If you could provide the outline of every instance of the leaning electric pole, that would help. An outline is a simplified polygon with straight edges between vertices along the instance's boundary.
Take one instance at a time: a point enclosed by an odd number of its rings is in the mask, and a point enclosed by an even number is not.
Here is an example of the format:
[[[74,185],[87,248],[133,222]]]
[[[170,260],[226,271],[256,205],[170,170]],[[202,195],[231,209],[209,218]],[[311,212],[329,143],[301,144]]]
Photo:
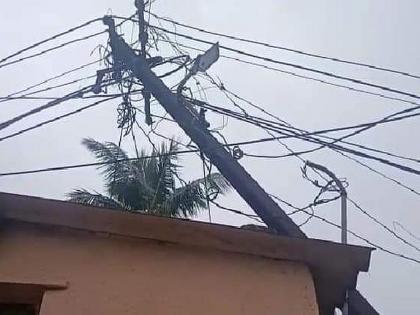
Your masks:
[[[138,12],[140,33],[139,37],[141,48],[139,53],[132,49],[116,31],[114,19],[109,16],[104,17],[103,21],[108,27],[110,42],[114,63],[123,67],[143,83],[144,88],[145,110],[147,123],[152,124],[149,113],[150,99],[150,93],[157,100],[191,139],[219,170],[261,219],[271,228],[282,234],[292,237],[305,238],[305,234],[298,227],[239,163],[218,141],[207,129],[200,116],[193,110],[193,106],[178,92],[174,94],[152,70],[150,66],[153,61],[153,57],[147,56],[146,49],[147,36],[145,31],[144,10],[144,0],[137,0],[136,5]],[[208,59],[198,56],[188,76],[194,75],[197,71],[204,70],[214,62],[213,58],[218,56],[218,48],[217,44],[207,53]]]

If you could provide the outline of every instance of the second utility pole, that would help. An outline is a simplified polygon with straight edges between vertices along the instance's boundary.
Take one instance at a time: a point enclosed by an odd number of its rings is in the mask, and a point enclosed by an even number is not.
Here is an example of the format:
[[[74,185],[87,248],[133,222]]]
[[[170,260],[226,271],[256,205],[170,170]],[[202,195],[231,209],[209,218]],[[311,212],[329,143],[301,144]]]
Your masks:
[[[348,198],[346,189],[343,184],[337,176],[331,171],[326,167],[312,162],[307,160],[306,165],[314,169],[316,169],[328,175],[336,184],[340,191],[341,201],[341,243],[346,244],[347,244],[347,198]]]

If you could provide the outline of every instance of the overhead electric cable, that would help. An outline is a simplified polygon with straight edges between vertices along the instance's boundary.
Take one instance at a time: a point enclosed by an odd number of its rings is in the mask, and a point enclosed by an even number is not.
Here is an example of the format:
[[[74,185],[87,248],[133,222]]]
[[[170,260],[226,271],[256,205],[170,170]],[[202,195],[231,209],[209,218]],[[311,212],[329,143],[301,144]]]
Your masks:
[[[48,108],[51,108],[71,99],[77,98],[82,96],[87,92],[91,90],[93,86],[91,85],[70,93],[60,98],[51,101],[39,107],[37,107],[24,113],[17,116],[2,123],[0,123],[0,130],[4,129],[9,126],[27,117],[40,112]]]
[[[42,122],[35,125],[18,131],[9,135],[0,138],[0,142],[17,136],[23,134],[27,132],[41,127],[57,121],[81,112],[88,109],[95,107],[100,104],[104,103],[108,101],[122,96],[120,95],[115,95],[95,102],[91,104],[77,109],[73,111],[53,118]]]
[[[5,63],[6,61],[34,48],[63,36],[70,33],[87,26],[91,24],[99,21],[103,21],[103,18],[96,18],[80,25],[72,28],[64,32],[58,34],[36,43],[29,46],[1,59],[0,62],[0,69],[9,65],[15,64],[25,60],[39,56],[77,42],[83,41],[102,34],[107,33],[107,30],[96,33],[72,40],[34,54],[29,56],[24,57]],[[116,17],[123,20],[115,26],[120,26],[127,21],[130,21],[136,15],[134,14],[127,18],[121,17]]]
[[[228,115],[242,121],[255,124],[266,129],[279,133],[283,135],[304,140],[304,141],[323,145],[327,147],[352,154],[361,157],[379,162],[399,169],[403,171],[418,175],[420,175],[420,170],[404,165],[379,157],[355,150],[333,143],[327,142],[311,136],[321,133],[330,132],[337,129],[342,130],[346,130],[350,127],[343,127],[315,132],[303,133],[281,127],[275,126],[275,121],[273,126],[272,122],[267,123],[266,121],[255,121],[256,116],[251,118],[232,111],[220,108],[216,109],[214,106],[210,107],[203,105],[205,102],[194,100],[189,100],[198,106],[202,106],[211,110]],[[375,123],[371,123],[368,125],[375,125]],[[353,125],[349,128],[355,128]],[[400,118],[398,117],[393,119]],[[384,122],[389,120],[385,120]]]
[[[25,98],[45,92],[47,92],[60,88],[75,84],[89,79],[96,78],[96,75],[93,75],[81,78],[72,80],[68,82],[63,83],[53,86],[48,86],[48,87],[33,91],[25,94],[19,95],[19,97]],[[0,97],[0,103],[5,102],[11,100],[13,100],[13,97],[9,97],[8,96],[4,97]]]
[[[249,57],[261,60],[267,62],[295,68],[300,70],[307,71],[341,80],[348,81],[353,83],[371,87],[398,94],[410,97],[417,99],[420,99],[420,96],[413,93],[408,92],[385,86],[373,83],[368,82],[361,80],[332,73],[321,70],[300,65],[282,61],[278,60],[268,57],[250,53],[246,52],[242,50],[222,45],[219,45],[220,48],[225,50]],[[165,32],[174,35],[178,36],[183,37],[190,40],[203,43],[210,45],[214,44],[213,42],[201,39],[188,35],[177,32],[174,32],[164,28],[155,25],[151,25],[151,27]]]
[[[39,46],[53,40],[73,32],[77,30],[99,21],[102,21],[102,18],[95,18],[77,26],[69,29],[65,31],[38,42],[33,44],[14,53],[8,56],[3,58],[0,60],[0,64],[2,64],[6,61],[19,55],[23,53]]]
[[[79,38],[66,42],[42,51],[28,56],[22,57],[20,58],[6,63],[0,64],[0,69],[20,62],[40,56],[52,51],[65,47],[71,44],[87,40],[94,37],[107,33],[106,29],[103,31],[99,32]]]
[[[363,241],[369,245],[385,253],[389,254],[398,258],[410,261],[415,263],[420,264],[420,260],[406,255],[395,252],[375,243],[351,230],[348,229],[347,232],[356,238]],[[321,216],[311,213],[306,210],[301,210],[308,215],[313,217],[327,224],[335,227],[341,230],[341,226]]]
[[[347,230],[347,232],[356,238],[363,241],[369,245],[374,247],[379,250],[396,257],[420,264],[420,260],[415,258],[404,255],[388,249],[371,241],[364,237],[351,230]],[[341,226],[329,220],[324,217],[309,212],[304,208],[300,208],[282,199],[275,195],[270,194],[271,197],[277,200],[295,210],[291,214],[295,213],[302,212],[327,224],[341,230]]]
[[[384,99],[401,102],[413,105],[420,105],[420,103],[406,99],[391,96],[380,93],[370,91],[356,88],[351,86],[335,83],[321,79],[300,74],[282,69],[276,68],[260,63],[249,61],[235,57],[225,55],[221,54],[220,57],[226,59],[235,61],[240,63],[247,64],[252,66],[259,67],[269,70],[285,74],[295,77],[316,82],[326,85],[340,88],[350,90],[348,91],[369,95],[376,96]],[[179,43],[175,43],[179,46],[187,49],[191,49],[197,51],[204,52],[206,50]],[[160,41],[170,42],[164,39],[160,39]]]
[[[388,72],[405,76],[417,79],[420,79],[420,75],[411,74],[407,72],[397,70],[374,65],[365,63],[347,60],[340,58],[332,57],[324,55],[306,52],[305,51],[277,45],[245,38],[208,30],[176,21],[170,18],[158,16],[159,15],[149,12],[153,16],[158,19],[186,28],[191,29],[203,33],[216,36],[222,37],[233,40],[248,43],[262,46],[275,49],[282,50],[295,53],[306,56],[328,60],[335,62],[364,67],[375,70]]]
[[[357,203],[347,196],[347,200],[357,209],[363,214],[380,226],[396,238],[406,245],[414,249],[419,252],[420,252],[420,248],[405,239],[398,234],[389,227],[382,222],[377,218],[364,209]]]
[[[74,72],[81,70],[90,66],[98,63],[102,61],[102,59],[96,61],[85,64],[69,70],[45,80],[35,84],[29,86],[21,90],[12,93],[4,97],[0,98],[0,103],[5,102],[8,98],[30,91],[30,90],[40,86],[57,79],[65,76]],[[35,92],[30,94],[31,95],[41,92]],[[30,96],[27,94],[25,95],[19,95],[22,96]],[[46,90],[45,89],[40,91],[42,92]]]

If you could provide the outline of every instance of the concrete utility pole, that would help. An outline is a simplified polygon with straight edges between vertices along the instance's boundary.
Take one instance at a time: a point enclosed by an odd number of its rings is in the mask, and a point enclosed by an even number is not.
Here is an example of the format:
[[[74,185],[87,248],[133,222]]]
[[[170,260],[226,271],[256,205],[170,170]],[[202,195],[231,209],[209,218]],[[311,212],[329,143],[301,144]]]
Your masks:
[[[306,238],[305,234],[298,227],[286,214],[268,195],[260,186],[245,170],[238,162],[210,133],[207,129],[203,127],[202,122],[187,109],[185,100],[172,92],[150,69],[147,57],[141,54],[137,55],[125,41],[116,33],[114,20],[110,17],[104,17],[104,23],[109,27],[110,43],[114,58],[120,58],[116,62],[121,62],[127,69],[131,70],[138,79],[142,81],[144,88],[152,94],[172,117],[190,138],[197,144],[202,152],[208,156],[211,161],[238,192],[241,196],[269,227],[284,235],[301,238]]]

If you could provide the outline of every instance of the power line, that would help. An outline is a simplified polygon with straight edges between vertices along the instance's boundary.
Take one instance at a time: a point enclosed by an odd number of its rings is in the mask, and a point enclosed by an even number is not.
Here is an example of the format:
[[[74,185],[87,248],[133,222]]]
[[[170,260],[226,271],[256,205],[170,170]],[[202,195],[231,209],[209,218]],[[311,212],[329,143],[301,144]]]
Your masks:
[[[0,173],[0,177],[10,176],[17,175],[25,175],[29,174],[40,173],[73,169],[104,165],[108,164],[105,162],[100,162],[96,163],[78,164],[75,165],[59,166],[40,169],[23,171],[3,173]],[[224,147],[229,147],[250,145],[274,141],[277,139],[269,138],[261,138],[252,140],[237,142],[233,143],[223,144]],[[187,149],[189,150],[178,151],[175,153],[170,154],[179,154],[196,153],[201,151],[198,149]],[[115,161],[116,164],[120,162],[137,160],[137,158],[132,158],[128,159],[124,159]],[[158,157],[157,155],[152,155],[154,156],[144,157],[145,160],[147,158]],[[47,120],[43,125],[48,122]],[[55,122],[58,119],[54,119]]]
[[[406,245],[407,245],[419,252],[420,252],[420,248],[409,242],[399,235],[394,231],[374,216],[369,213],[365,210],[357,203],[348,197],[347,196],[347,200],[357,209],[366,216],[384,229],[395,237]]]
[[[375,156],[359,151],[354,150],[343,146],[342,145],[334,144],[323,141],[316,138],[304,136],[297,135],[297,138],[300,138],[308,142],[310,142],[324,145],[332,149],[335,149],[342,152],[346,152],[363,158],[373,160],[381,163],[398,169],[416,175],[420,175],[420,170],[415,169],[411,167],[401,164],[379,157]]]
[[[363,241],[369,245],[374,247],[386,253],[399,258],[414,262],[420,264],[420,260],[401,254],[385,248],[384,247],[374,243],[373,242],[351,230],[347,230],[348,233],[352,235],[358,239]],[[320,220],[325,223],[341,230],[341,226],[321,216],[309,212],[304,208],[300,208],[290,203],[275,195],[271,194],[269,195],[277,200],[295,210],[288,215],[292,215],[299,212],[302,212],[313,218]]]
[[[53,86],[51,86],[41,89],[37,90],[21,95],[20,95],[16,98],[27,98],[40,93],[45,92],[51,91],[59,88],[75,84],[89,79],[96,78],[96,75],[92,75],[74,80]],[[9,95],[5,97],[0,97],[0,103],[5,102],[16,99],[12,96]],[[11,95],[15,95],[19,93],[20,92],[16,92]],[[37,86],[41,85],[42,84],[37,84]]]
[[[395,230],[397,225],[398,226],[409,235],[413,238],[417,240],[418,241],[420,241],[420,237],[419,237],[410,231],[403,225],[400,223],[396,221],[393,222],[394,228]]]
[[[27,117],[40,112],[44,110],[58,105],[62,103],[71,99],[77,98],[82,96],[87,92],[91,90],[92,86],[88,86],[78,90],[70,93],[60,98],[51,101],[41,106],[14,117],[14,118],[8,120],[0,124],[0,130],[4,129],[9,126]]]
[[[372,151],[398,157],[402,159],[406,159],[411,161],[418,162],[418,160],[397,155],[384,151],[371,148],[354,143],[331,137],[325,136],[323,134],[332,132],[350,130],[356,129],[365,131],[367,127],[371,128],[378,125],[397,121],[414,117],[420,116],[420,113],[409,114],[402,116],[395,117],[395,114],[390,115],[383,119],[369,123],[343,127],[315,131],[313,132],[309,132],[302,129],[291,126],[278,123],[258,117],[247,114],[242,115],[242,114],[220,107],[212,105],[202,101],[190,100],[192,102],[197,106],[205,108],[218,113],[251,123],[254,123],[258,125],[262,124],[269,127],[271,131],[284,132],[295,132],[288,130],[290,129],[301,132],[301,136],[308,136],[313,135],[323,137],[334,141],[328,145],[334,145],[335,142],[340,142]],[[413,111],[419,108],[410,108],[398,113],[404,113]],[[313,152],[321,148],[317,148],[309,151],[303,151],[306,153]],[[265,156],[269,158],[274,158],[277,156]],[[322,147],[328,146],[326,142]],[[299,138],[299,134],[293,137]],[[349,134],[346,138],[354,134]],[[319,141],[323,141],[318,139],[317,139]]]
[[[48,42],[68,34],[85,27],[89,25],[102,20],[102,18],[95,18],[77,26],[69,29],[65,31],[38,42],[20,50],[8,56],[3,58],[0,60],[0,64],[2,64],[6,61],[19,55],[27,51],[37,47]],[[1,67],[5,65],[0,65],[0,67]]]
[[[400,114],[408,113],[420,109],[420,105],[418,108],[416,107],[409,108],[375,121],[367,123],[363,123],[355,125],[325,129],[311,132],[292,126],[288,124],[282,124],[259,117],[247,114],[243,114],[221,107],[209,104],[206,102],[193,99],[189,99],[195,106],[206,108],[210,110],[228,115],[232,115],[232,117],[236,115],[247,119],[253,120],[257,120],[261,122],[284,128],[289,128],[293,130],[303,132],[302,136],[303,135],[319,135],[327,133],[350,130],[359,129],[369,127],[374,127],[380,125],[398,121],[416,117],[420,116],[420,113],[416,113],[404,115]]]
[[[59,96],[18,96],[16,97],[0,97],[0,101],[3,100],[13,101],[18,100],[54,100],[60,98]],[[94,94],[96,95],[78,97],[78,99],[87,99],[96,98],[109,97],[114,95],[112,94]],[[123,94],[117,94],[121,96]]]
[[[399,235],[391,229],[384,223],[364,209],[347,195],[346,194],[346,199],[352,204],[356,207],[356,209],[360,211],[360,212],[382,228],[387,232],[391,234],[404,244],[409,246],[420,252],[420,248],[405,239]],[[307,177],[306,172],[304,177],[314,184],[316,187],[320,187],[319,184],[313,181]],[[314,171],[317,169],[313,169]],[[358,162],[357,160],[354,161]]]
[[[107,164],[88,163],[90,164],[82,164],[66,166],[61,166],[49,168],[34,170],[24,171],[5,173],[0,173],[0,176],[24,175],[27,174],[40,173],[61,170],[80,168],[94,166],[103,165]],[[285,138],[289,138],[292,136],[281,136],[279,137],[262,138],[225,144],[223,144],[224,147],[245,146],[250,145],[270,142]],[[196,153],[201,151],[198,149],[193,149],[189,150],[179,151],[176,154]],[[290,154],[286,156],[297,155],[295,154]],[[123,160],[116,162],[121,162],[125,160]],[[128,159],[130,160],[136,160],[135,159]]]
[[[235,57],[224,55],[220,55],[220,57],[226,59],[235,61],[240,63],[247,64],[252,66],[259,67],[269,70],[285,74],[295,77],[316,82],[326,85],[344,89],[354,92],[375,96],[385,99],[395,101],[401,102],[413,105],[420,105],[419,103],[401,98],[391,96],[383,94],[356,88],[351,86],[335,83],[321,79],[304,75],[298,74],[294,72],[268,66],[264,64],[245,60]],[[175,43],[181,47],[198,51],[203,52],[206,50],[179,43]],[[165,39],[160,39],[160,41],[171,42]]]
[[[307,141],[324,144],[319,148],[298,152],[292,151],[289,147],[282,143],[281,144],[292,153],[279,156],[267,156],[252,154],[248,154],[244,153],[245,156],[267,158],[281,158],[295,156],[304,161],[300,156],[300,155],[314,152],[324,147],[328,147],[334,151],[351,160],[363,166],[387,179],[392,181],[402,187],[418,195],[420,195],[416,190],[390,177],[360,161],[342,152],[343,151],[359,156],[379,161],[380,162],[414,174],[419,174],[420,171],[407,166],[366,154],[362,152],[353,150],[343,147],[338,148],[338,145],[329,144],[318,139],[317,138],[307,137],[310,133],[306,132],[299,135],[294,132],[293,135],[286,135],[281,127],[280,129],[262,124],[249,119],[251,116],[247,114],[244,117],[234,111],[235,115],[224,112],[224,114],[229,116],[257,126],[264,129],[280,133],[284,135],[282,138],[291,138],[289,137],[298,138]],[[272,139],[278,140],[280,138],[272,135]]]
[[[420,192],[404,184],[400,181],[389,176],[383,173],[363,162],[340,151],[338,150],[334,150],[335,152],[348,159],[371,171],[384,178],[413,193],[417,195],[418,196],[420,196]]]
[[[397,158],[407,160],[413,162],[420,163],[419,159],[408,157],[369,147],[356,143],[343,140],[350,137],[376,126],[371,124],[365,126],[365,129],[360,129],[353,133],[347,135],[338,139],[324,135],[320,135],[320,137],[336,141],[339,140],[339,142],[370,151],[383,154]],[[277,116],[269,112],[262,107],[257,105],[250,101],[240,96],[229,90],[223,85],[221,88],[228,93],[232,95],[236,98],[246,103],[252,107],[257,109],[267,115],[290,127],[291,128],[303,132],[308,132],[293,126],[289,123]],[[402,110],[382,118],[379,122],[380,123],[388,119],[398,116],[407,112],[406,110]],[[408,109],[408,113],[409,112],[420,109],[420,103],[417,107]],[[314,152],[318,150],[323,148],[323,146],[309,151]],[[420,113],[413,116],[409,117],[416,117]]]
[[[73,115],[94,107],[98,105],[113,99],[120,97],[122,95],[115,95],[95,102],[89,105],[80,108],[74,111],[58,116],[48,120],[42,122],[35,125],[18,131],[9,135],[0,138],[0,142],[12,138],[30,131],[41,127],[57,121]]]
[[[46,168],[40,169],[23,171],[4,173],[0,173],[0,177],[19,175],[24,175],[40,173],[60,171],[76,169],[84,168],[88,167],[101,166],[109,164],[134,161],[159,157],[166,157],[164,156],[183,154],[200,152],[198,149],[184,150],[168,153],[156,155],[145,156],[137,158],[119,159],[112,162],[99,162],[80,164],[60,166]]]
[[[35,108],[8,120],[0,124],[0,130],[4,129],[13,124],[25,118],[40,112],[44,110],[58,105],[66,101],[73,99],[82,98],[86,93],[90,92],[95,85],[90,85],[70,93],[64,96],[53,100],[39,107]],[[103,87],[113,85],[115,82],[111,81],[101,86]]]
[[[393,178],[358,160],[344,153],[334,149],[335,152],[352,161],[366,168],[384,178],[413,193],[420,196],[420,192],[406,185],[400,181]],[[244,152],[244,156],[253,158],[276,159],[284,158],[294,156],[298,157],[302,155],[314,152],[315,150],[319,150],[319,148],[315,148],[317,149],[313,149],[295,152],[281,155],[273,155],[253,154]]]
[[[372,220],[405,244],[419,251],[419,248],[406,240],[393,231],[387,226],[381,222],[375,217],[371,215],[359,205],[355,202],[349,198],[349,200],[355,207]],[[355,159],[339,151],[335,150],[336,151],[345,157],[355,162],[384,177],[394,182],[400,186],[420,196],[420,193],[404,184],[374,169],[366,164]],[[265,113],[271,116],[276,118],[283,123],[285,122],[276,116],[266,112],[261,108],[251,103],[252,106],[264,111]],[[297,153],[292,151],[287,147],[288,150],[293,153],[281,156],[283,157],[288,156],[294,156],[298,157],[301,152]],[[385,117],[386,120],[392,117],[395,117],[398,113]],[[312,152],[315,150],[310,150],[302,153]],[[295,211],[301,211],[301,209],[296,209]],[[247,153],[243,155],[249,156]],[[249,102],[249,101],[242,99],[244,101]],[[288,205],[293,207],[293,205],[288,204]],[[256,156],[255,154],[250,156]],[[312,218],[312,215],[308,219]],[[353,134],[348,135],[352,136]],[[286,124],[291,125],[287,123],[286,123]],[[280,201],[284,202],[283,200]]]
[[[360,209],[360,210],[371,218],[373,218],[375,222],[379,224],[387,229],[387,231],[393,232],[382,223],[378,220],[370,215],[364,210],[359,207],[361,206],[359,206],[353,202],[358,209]],[[62,117],[58,118],[60,119],[81,111],[82,110],[96,106],[96,105],[105,101],[109,100],[108,98],[107,100],[103,100],[95,103],[86,107],[80,109],[74,112],[67,114]],[[218,206],[222,209],[227,210],[228,210],[237,214],[242,214],[236,210],[232,211],[232,209]],[[405,243],[413,247],[413,245],[400,237],[397,234],[397,237]],[[196,152],[199,150],[187,150],[185,152]],[[52,168],[48,170],[57,170],[57,168]],[[54,119],[50,122],[58,120]],[[299,209],[299,211],[304,211],[301,209]],[[117,98],[120,95],[116,95]],[[16,173],[13,175],[17,175]],[[312,216],[313,218],[313,214],[311,214]]]
[[[35,125],[18,131],[14,133],[4,137],[0,137],[0,142],[17,136],[23,134],[27,132],[41,127],[65,118],[81,112],[85,110],[96,106],[102,103],[122,96],[122,93],[115,94],[94,95],[90,96],[81,96],[77,98],[80,99],[101,98],[105,98],[104,100],[96,102],[90,105],[83,107],[71,112],[53,118],[42,122]],[[140,90],[133,90],[131,93],[134,95],[142,92]]]
[[[397,74],[413,78],[420,79],[420,76],[397,70],[383,67],[377,66],[370,64],[352,61],[347,60],[340,58],[331,57],[319,54],[311,53],[300,50],[290,48],[259,41],[248,39],[226,34],[212,31],[209,31],[205,29],[179,22],[169,18],[159,16],[153,13],[149,12],[152,16],[158,19],[186,28],[191,29],[207,34],[227,38],[233,40],[254,44],[270,48],[282,50],[299,54],[311,57],[323,59],[346,64],[359,66],[381,71]]]
[[[17,95],[23,93],[30,91],[30,90],[40,86],[57,79],[65,76],[74,72],[81,70],[90,66],[98,63],[102,61],[102,59],[96,61],[85,64],[69,70],[45,80],[35,84],[29,86],[23,89],[16,92],[14,92],[10,94],[5,97],[0,98],[0,103],[3,102],[7,101],[7,99]],[[23,96],[27,96],[42,92],[47,90],[43,90],[24,95],[20,95]],[[49,88],[49,90],[53,89],[54,88]],[[89,76],[88,78],[84,78],[86,79],[90,78]]]
[[[0,60],[0,69],[7,66],[21,62],[25,60],[33,58],[64,47],[74,43],[86,40],[98,36],[102,34],[107,33],[107,30],[102,31],[76,39],[72,40],[34,54],[29,56],[24,57],[5,63],[6,61],[23,53],[39,46],[43,44],[56,39],[70,33],[87,26],[93,23],[104,20],[102,18],[96,18],[80,25],[46,39],[31,45],[12,54]],[[131,20],[135,15],[135,14],[127,18],[114,16],[114,17],[123,20],[115,26],[117,27],[120,26],[127,21]]]
[[[14,60],[6,63],[0,64],[0,69],[17,63],[43,55],[49,52],[54,51],[72,44],[75,43],[87,40],[100,35],[107,33],[106,29],[103,31],[99,32],[79,38],[69,41],[53,47],[31,55]]]
[[[410,261],[415,263],[420,264],[420,260],[409,256],[404,255],[388,249],[375,243],[351,230],[347,229],[347,232],[352,235],[358,239],[363,241],[369,245],[374,247],[379,250],[396,257],[402,259]],[[313,213],[309,213],[306,209],[301,211],[321,221],[337,228],[341,230],[341,226],[321,216],[317,215]]]
[[[349,77],[339,75],[321,70],[287,62],[285,62],[267,57],[254,54],[246,52],[242,50],[237,49],[222,45],[219,45],[220,48],[229,51],[242,55],[272,63],[295,68],[300,70],[307,71],[341,80],[348,81],[353,83],[380,89],[386,91],[399,94],[417,99],[420,99],[420,96],[413,93],[403,91],[385,86],[380,85]],[[188,35],[177,32],[174,32],[158,26],[149,25],[154,28],[173,35],[180,36],[193,41],[204,43],[209,45],[213,45],[215,43],[205,40],[201,39]]]
[[[232,213],[246,217],[255,221],[259,223],[263,223],[261,219],[256,215],[248,214],[242,211],[226,207],[221,205],[215,201],[209,200],[210,203],[214,205],[221,210],[227,211]]]
[[[281,127],[285,125],[293,129],[303,133],[308,133],[308,131],[294,127],[289,123],[277,116],[272,114],[261,107],[248,100],[243,98],[229,90],[221,83],[219,84],[212,79],[208,74],[207,76],[211,82],[219,88],[222,92],[231,94],[236,98],[248,104],[252,107],[257,109],[267,115],[274,118],[281,123]],[[261,158],[283,158],[293,156],[305,163],[305,161],[301,156],[301,155],[315,152],[326,147],[325,145],[313,149],[297,152],[293,151],[289,146],[279,140],[277,141],[291,153],[274,156],[266,156],[266,155],[243,153],[243,156]],[[332,150],[356,163],[393,182],[403,188],[417,195],[420,195],[418,191],[389,176],[354,158],[340,151],[334,149]],[[334,140],[334,143],[339,141],[343,143],[348,143],[364,149],[368,149],[375,152],[378,151],[385,153],[391,156],[397,156],[397,157],[412,161],[417,161],[417,160],[370,148],[342,140],[343,139],[355,135],[357,131],[339,139],[337,139],[323,135],[318,135],[321,137]],[[386,120],[408,111],[414,110],[415,108],[394,113],[383,118],[382,120]],[[240,106],[228,97],[233,103],[237,107],[244,113],[245,117],[250,117],[246,110]],[[264,129],[270,136],[274,137],[276,136],[262,126],[257,124],[259,127]],[[360,131],[365,131],[375,125],[369,125]],[[325,180],[321,172],[320,174],[315,168],[314,171]]]
[[[353,136],[356,134],[374,127],[379,123],[395,118],[399,115],[418,109],[418,107],[412,107],[392,114],[385,117],[378,121],[365,125],[363,129],[359,129],[355,132],[351,133],[344,137],[337,139],[323,135],[317,135],[321,137],[334,140],[334,142],[340,142],[354,145],[362,148],[366,150],[368,149],[375,152],[378,151],[382,153],[411,161],[419,162],[418,160],[397,155],[387,152],[370,148],[342,140],[343,139]],[[337,153],[354,162],[362,166],[407,190],[418,195],[420,195],[418,191],[387,175],[360,161],[340,151],[332,149]],[[226,93],[229,93],[238,99],[261,111],[267,115],[274,118],[280,122],[281,126],[285,125],[304,134],[309,132],[308,131],[294,127],[290,124],[277,116],[270,113],[263,108],[243,98],[229,90],[223,85],[219,86],[219,88]],[[244,153],[244,156],[260,158],[281,158],[293,156],[298,157],[302,162],[306,162],[300,156],[304,154],[312,153],[326,147],[325,144],[313,149],[297,152],[295,152],[282,142],[279,141],[291,154],[278,155],[274,156],[274,155],[269,156],[265,155]],[[244,113],[246,117],[250,116],[241,106],[240,108]],[[258,125],[269,133],[272,137],[276,137],[269,131],[263,128],[263,126]],[[212,83],[218,85],[211,77],[210,78]],[[399,119],[403,118],[405,116],[400,116]],[[313,171],[317,172],[322,177],[316,170]],[[240,105],[234,104],[238,106]]]

